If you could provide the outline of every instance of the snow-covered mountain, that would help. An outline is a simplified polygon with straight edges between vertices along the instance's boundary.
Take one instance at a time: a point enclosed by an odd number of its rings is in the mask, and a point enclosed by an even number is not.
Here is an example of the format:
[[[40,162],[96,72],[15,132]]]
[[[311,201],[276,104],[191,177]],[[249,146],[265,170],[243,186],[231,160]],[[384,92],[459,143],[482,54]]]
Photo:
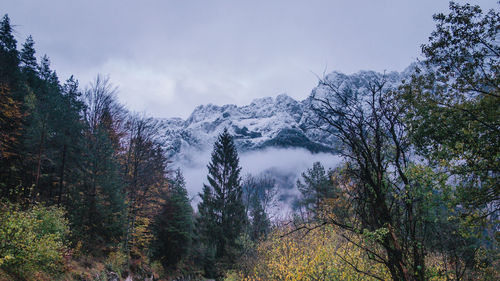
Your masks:
[[[326,152],[335,153],[338,148],[338,144],[334,137],[310,125],[315,115],[311,110],[311,96],[302,101],[298,101],[285,94],[281,94],[274,98],[270,97],[255,99],[251,104],[244,106],[238,106],[231,104],[220,106],[211,104],[198,106],[186,120],[178,118],[160,119],[161,126],[169,154],[178,157],[185,155],[184,151],[193,150],[205,151],[211,148],[218,134],[226,127],[233,135],[238,149],[242,152],[271,147],[297,147],[304,148],[312,152]],[[333,72],[325,77],[329,82],[340,87],[349,87],[361,93],[366,90],[368,84],[375,79],[380,79],[384,75],[388,85],[393,86],[399,84],[402,78],[406,76],[407,70],[401,74],[396,72],[382,74],[371,71],[362,71],[352,75],[347,75],[337,72]],[[312,94],[326,91],[321,85],[312,89]]]
[[[207,146],[211,148],[217,136],[226,127],[234,137],[238,150],[245,151],[259,149],[271,146],[284,147],[302,147],[314,152],[325,152],[333,149],[333,143],[326,142],[307,127],[307,120],[308,100],[297,101],[285,94],[281,94],[275,98],[267,97],[254,100],[251,104],[239,107],[232,104],[220,106],[211,104],[198,106],[186,120],[178,118],[160,119],[168,150],[171,154],[175,155],[187,149],[194,149],[205,150]]]
[[[186,186],[195,206],[199,199],[197,196],[203,186],[207,173],[207,166],[214,143],[219,133],[226,127],[233,135],[239,152],[243,175],[271,175],[276,182],[279,190],[279,200],[283,210],[288,210],[299,194],[295,187],[295,183],[302,172],[311,167],[313,162],[320,161],[327,168],[333,168],[341,161],[341,157],[335,154],[340,150],[339,142],[331,135],[317,128],[313,121],[317,120],[311,106],[314,101],[313,96],[324,97],[330,94],[328,87],[319,85],[311,90],[311,95],[302,101],[298,101],[285,94],[257,99],[245,106],[227,105],[220,106],[211,104],[198,106],[186,120],[178,118],[159,119],[163,136],[174,168],[181,168],[186,178]],[[404,77],[408,77],[409,71],[398,73],[394,72],[383,74],[370,71],[364,71],[351,75],[334,72],[324,77],[332,86],[341,91],[348,90],[362,95],[373,81],[385,79],[387,88],[397,87]]]

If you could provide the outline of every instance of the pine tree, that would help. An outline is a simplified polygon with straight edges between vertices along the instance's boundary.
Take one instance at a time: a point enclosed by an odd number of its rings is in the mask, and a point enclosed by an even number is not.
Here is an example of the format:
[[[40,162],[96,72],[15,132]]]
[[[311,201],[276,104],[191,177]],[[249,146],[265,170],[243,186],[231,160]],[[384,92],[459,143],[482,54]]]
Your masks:
[[[13,33],[13,30],[11,25],[9,15],[5,14],[0,25],[0,43],[2,48],[7,51],[12,52],[16,51],[16,46],[17,42],[14,37],[12,33]]]
[[[50,61],[47,56],[43,56],[39,68],[39,77],[32,76],[27,86],[33,92],[32,101],[28,107],[28,112],[29,116],[27,122],[26,134],[24,142],[25,163],[27,171],[33,171],[25,177],[25,186],[33,186],[32,200],[36,200],[41,199],[45,201],[53,195],[53,178],[56,168],[54,161],[54,156],[59,148],[54,144],[58,136],[58,128],[57,123],[61,122],[61,115],[59,110],[64,106],[62,100],[63,97],[57,76],[50,68]]]
[[[298,203],[299,207],[303,207],[310,212],[318,212],[323,201],[330,198],[334,198],[336,191],[335,187],[332,182],[330,175],[332,171],[326,172],[321,162],[315,162],[312,167],[302,174],[302,181],[298,178],[296,185],[302,196]]]
[[[4,87],[8,87],[12,92],[17,100],[22,101],[16,95],[19,85],[19,54],[16,48],[17,42],[13,35],[13,30],[11,25],[9,15],[4,15],[0,24],[0,84],[3,84]]]
[[[249,234],[250,234],[250,238],[254,241],[256,241],[269,233],[270,227],[270,223],[266,213],[258,197],[254,197],[252,201],[252,207],[250,211],[250,215],[252,219],[251,222]]]
[[[21,69],[26,73],[33,74],[37,72],[38,64],[37,66],[37,61],[35,55],[36,52],[34,48],[34,42],[32,37],[30,34],[26,40],[21,51],[20,55],[21,65]]]
[[[62,197],[67,197],[69,189],[65,187],[66,182],[71,183],[77,181],[76,173],[83,149],[83,136],[82,132],[84,128],[80,118],[80,113],[83,111],[84,105],[80,99],[81,93],[78,87],[78,82],[72,75],[62,87],[62,102],[61,106],[57,108],[58,114],[61,118],[55,120],[58,134],[54,144],[58,148],[58,152],[55,156],[59,165],[57,173],[58,181],[58,190],[57,203],[61,204],[64,198]]]
[[[192,210],[185,185],[185,180],[180,170],[177,170],[174,177],[170,182],[169,190],[166,196],[165,201],[162,205],[159,215],[155,218],[154,231],[155,236],[154,247],[154,254],[162,263],[165,268],[174,269],[179,262],[188,255],[193,234],[193,223]]]
[[[84,128],[82,142],[83,146],[75,183],[70,186],[72,207],[68,209],[72,224],[75,238],[82,241],[92,249],[100,249],[104,246],[115,245],[121,240],[123,234],[125,203],[123,185],[118,158],[117,144],[112,136],[117,134],[114,130],[114,124],[120,122],[118,119],[121,108],[115,99],[109,82],[98,77],[84,93],[84,100],[86,104],[83,115]]]
[[[216,248],[215,257],[218,262],[224,265],[230,264],[234,259],[238,248],[237,239],[242,232],[245,223],[247,219],[242,199],[242,193],[240,171],[238,154],[232,138],[226,128],[219,136],[215,143],[208,169],[209,173],[207,177],[209,184],[204,186],[203,194],[200,194],[202,201],[198,206],[199,214],[198,224],[201,228],[201,234],[204,240],[212,244]]]

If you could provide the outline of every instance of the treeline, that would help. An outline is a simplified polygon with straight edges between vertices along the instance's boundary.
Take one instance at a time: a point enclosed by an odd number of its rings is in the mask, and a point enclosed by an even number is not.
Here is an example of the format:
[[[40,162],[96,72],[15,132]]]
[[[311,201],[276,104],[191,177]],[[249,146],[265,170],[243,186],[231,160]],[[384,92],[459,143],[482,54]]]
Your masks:
[[[124,279],[128,276],[138,279],[154,276],[165,278],[190,278],[199,279],[202,275],[219,279],[232,267],[247,247],[269,231],[271,226],[266,212],[276,191],[274,181],[268,177],[248,177],[242,181],[236,148],[228,131],[223,132],[215,144],[209,168],[208,184],[204,187],[197,213],[193,212],[181,170],[171,171],[160,135],[159,124],[153,119],[129,112],[117,101],[115,88],[108,79],[99,75],[87,86],[82,89],[73,75],[61,84],[46,55],[37,60],[34,40],[30,35],[18,50],[9,16],[5,15],[0,23],[0,188],[0,280],[51,280],[55,279],[82,280]]]
[[[0,24],[0,193],[2,200],[0,223],[0,268],[9,276],[4,279],[44,279],[35,272],[45,272],[50,276],[67,271],[63,257],[76,259],[86,257],[90,260],[97,260],[112,256],[116,260],[123,259],[123,264],[115,266],[114,271],[144,271],[150,257],[165,255],[160,244],[152,242],[161,239],[161,232],[155,231],[163,225],[164,217],[171,217],[177,222],[169,227],[177,231],[187,231],[190,240],[192,221],[192,211],[180,173],[169,173],[156,120],[126,111],[116,100],[116,89],[106,77],[98,76],[84,89],[80,88],[78,82],[73,76],[61,83],[47,56],[37,60],[33,37],[29,36],[18,51],[9,17],[4,15]]]

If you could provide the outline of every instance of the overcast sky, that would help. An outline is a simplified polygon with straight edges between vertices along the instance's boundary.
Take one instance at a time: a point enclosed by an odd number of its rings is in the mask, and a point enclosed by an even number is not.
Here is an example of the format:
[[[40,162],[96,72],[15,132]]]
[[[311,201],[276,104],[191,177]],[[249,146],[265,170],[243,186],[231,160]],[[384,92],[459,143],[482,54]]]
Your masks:
[[[360,70],[401,71],[419,56],[421,43],[425,43],[434,27],[433,13],[448,11],[448,0],[385,0],[275,1],[271,0],[223,1],[209,0],[147,1],[101,0],[71,1],[67,0],[49,1],[2,0],[0,14],[8,13],[15,28],[17,39],[21,44],[29,33],[34,37],[38,56],[48,54],[61,80],[73,74],[85,85],[99,73],[107,75],[119,89],[119,98],[129,109],[157,117],[187,117],[197,105],[206,103],[243,105],[258,97],[275,96],[284,92],[297,99],[305,99],[317,82],[316,75],[335,70],[351,74]],[[493,0],[485,1],[469,1],[488,9],[498,7]]]

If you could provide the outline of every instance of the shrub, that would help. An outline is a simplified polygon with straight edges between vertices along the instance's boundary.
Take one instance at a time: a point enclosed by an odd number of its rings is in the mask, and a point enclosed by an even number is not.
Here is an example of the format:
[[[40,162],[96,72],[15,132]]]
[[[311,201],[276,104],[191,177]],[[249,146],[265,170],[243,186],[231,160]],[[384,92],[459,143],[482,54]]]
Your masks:
[[[127,262],[127,258],[126,254],[119,250],[115,250],[117,251],[112,251],[108,256],[105,262],[106,268],[111,271],[116,273],[119,275],[121,275],[125,267]]]
[[[38,272],[45,272],[51,274],[56,274],[63,271],[63,256],[67,248],[64,244],[69,233],[68,221],[64,217],[64,212],[62,208],[54,207],[46,207],[38,205],[26,210],[21,210],[19,206],[7,203],[0,203],[0,268],[13,275],[24,279],[34,275]]]
[[[378,276],[383,279],[389,278],[387,270],[380,264],[374,263],[365,253],[343,238],[330,227],[319,228],[309,231],[299,231],[287,234],[293,230],[288,227],[282,227],[274,230],[267,239],[260,242],[256,249],[256,255],[241,262],[239,271],[233,271],[226,274],[226,281],[237,280],[255,281],[262,280],[373,280],[376,279],[356,271],[353,266],[362,271]]]

